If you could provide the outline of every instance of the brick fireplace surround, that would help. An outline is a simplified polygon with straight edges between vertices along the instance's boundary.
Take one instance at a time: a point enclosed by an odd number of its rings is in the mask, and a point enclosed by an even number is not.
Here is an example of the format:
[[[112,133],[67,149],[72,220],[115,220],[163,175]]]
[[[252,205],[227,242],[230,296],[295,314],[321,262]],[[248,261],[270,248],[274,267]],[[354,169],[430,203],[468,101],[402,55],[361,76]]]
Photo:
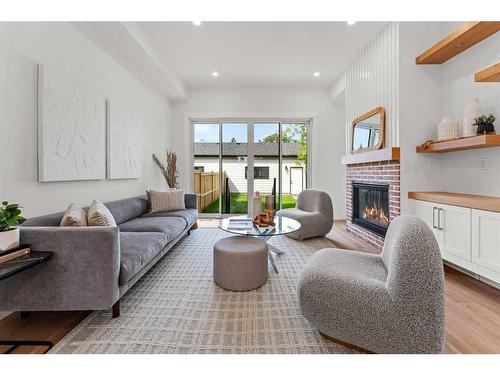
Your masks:
[[[398,160],[372,162],[357,164],[351,164],[346,166],[346,228],[349,233],[355,237],[373,246],[379,250],[383,248],[384,237],[352,223],[353,192],[352,187],[353,182],[381,184],[389,184],[389,215],[391,220],[395,217],[400,215],[400,164]]]

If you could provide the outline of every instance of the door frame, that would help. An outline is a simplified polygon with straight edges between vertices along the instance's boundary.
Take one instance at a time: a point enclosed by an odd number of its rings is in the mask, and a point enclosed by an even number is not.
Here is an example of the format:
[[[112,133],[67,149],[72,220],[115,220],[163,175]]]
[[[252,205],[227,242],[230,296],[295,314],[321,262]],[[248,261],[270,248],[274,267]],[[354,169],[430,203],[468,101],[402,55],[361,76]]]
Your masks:
[[[194,124],[198,123],[209,124],[219,124],[219,163],[220,187],[222,187],[222,153],[222,123],[247,123],[247,140],[248,144],[247,155],[247,159],[248,173],[253,177],[247,180],[247,184],[248,196],[253,195],[254,181],[253,173],[254,163],[254,123],[277,123],[279,127],[279,132],[281,135],[282,124],[306,123],[307,129],[307,148],[306,189],[308,180],[312,186],[314,176],[312,172],[313,158],[313,149],[312,145],[314,116],[299,116],[295,117],[285,116],[268,116],[262,117],[258,115],[254,116],[251,115],[242,117],[236,116],[232,117],[205,115],[201,116],[192,114],[184,116],[186,117],[189,129],[189,136],[187,140],[188,159],[188,191],[194,191],[194,178],[193,174],[194,164]],[[222,189],[220,189],[219,198],[219,213],[199,213],[200,218],[217,218],[233,216],[236,214],[227,214],[221,213],[222,209]],[[282,199],[282,164],[281,141],[279,144],[279,165],[278,170],[279,182],[278,186],[279,196],[279,209],[281,209]],[[254,209],[250,199],[247,199],[247,214],[250,215]]]

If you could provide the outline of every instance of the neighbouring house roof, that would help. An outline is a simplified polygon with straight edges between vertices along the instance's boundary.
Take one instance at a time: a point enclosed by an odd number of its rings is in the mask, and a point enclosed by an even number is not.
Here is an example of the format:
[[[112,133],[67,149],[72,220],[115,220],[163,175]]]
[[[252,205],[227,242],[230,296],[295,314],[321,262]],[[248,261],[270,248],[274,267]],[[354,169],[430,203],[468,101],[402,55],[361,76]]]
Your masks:
[[[211,156],[218,157],[219,153],[219,143],[195,143],[194,148],[194,152],[195,156]],[[248,152],[247,143],[223,143],[223,156],[234,156],[247,155]],[[254,152],[255,156],[278,156],[278,143],[254,143]],[[299,143],[282,143],[282,156],[296,156],[303,146]]]

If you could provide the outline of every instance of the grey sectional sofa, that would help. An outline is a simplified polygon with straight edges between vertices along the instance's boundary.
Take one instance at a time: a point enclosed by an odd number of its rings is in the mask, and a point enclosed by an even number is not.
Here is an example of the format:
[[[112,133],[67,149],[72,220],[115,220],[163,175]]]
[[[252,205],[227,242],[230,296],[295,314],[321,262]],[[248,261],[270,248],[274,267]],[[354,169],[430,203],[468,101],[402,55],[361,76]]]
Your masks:
[[[73,310],[101,310],[113,308],[113,317],[119,316],[119,299],[167,252],[190,231],[198,218],[196,194],[185,194],[185,210],[151,214],[147,213],[148,203],[146,196],[142,196],[113,201],[105,204],[113,215],[118,227],[59,227],[64,212],[33,218],[25,222],[21,228],[21,243],[30,245],[33,250],[53,251],[55,255],[48,261],[5,280],[0,284],[0,311],[50,311]]]

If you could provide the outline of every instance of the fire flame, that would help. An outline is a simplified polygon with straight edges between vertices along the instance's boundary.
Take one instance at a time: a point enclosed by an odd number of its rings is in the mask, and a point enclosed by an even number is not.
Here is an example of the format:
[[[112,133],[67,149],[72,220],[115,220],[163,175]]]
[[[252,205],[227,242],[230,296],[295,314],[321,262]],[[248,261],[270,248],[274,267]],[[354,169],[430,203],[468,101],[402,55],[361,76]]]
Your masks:
[[[363,213],[363,219],[370,219],[375,220],[382,224],[389,224],[389,219],[388,215],[382,208],[378,208],[375,202],[373,206],[374,207],[365,207],[365,209]]]

